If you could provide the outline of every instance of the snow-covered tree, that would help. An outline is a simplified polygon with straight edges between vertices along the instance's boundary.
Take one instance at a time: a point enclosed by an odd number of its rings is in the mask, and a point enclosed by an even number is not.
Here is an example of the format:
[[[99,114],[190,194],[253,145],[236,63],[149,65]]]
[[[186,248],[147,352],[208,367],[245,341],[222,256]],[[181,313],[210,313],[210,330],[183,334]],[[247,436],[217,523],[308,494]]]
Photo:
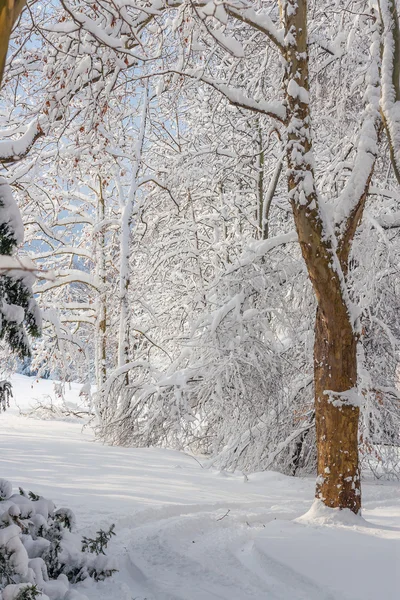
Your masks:
[[[30,356],[30,346],[27,334],[37,338],[40,334],[41,328],[41,319],[38,307],[34,298],[32,288],[35,278],[35,266],[25,258],[20,259],[15,255],[17,248],[23,241],[23,225],[18,208],[13,198],[10,187],[4,178],[0,178],[0,268],[2,272],[0,278],[1,317],[0,338],[6,340],[11,349],[23,357]]]
[[[22,146],[30,148],[31,163],[24,168],[19,164],[24,152],[14,145],[7,155],[9,176],[30,220],[29,241],[50,244],[37,255],[59,269],[59,281],[41,285],[43,302],[59,305],[57,336],[88,349],[89,364],[83,367],[79,354],[66,353],[72,371],[96,371],[103,436],[115,444],[172,444],[208,452],[221,466],[249,470],[274,466],[290,473],[318,468],[317,497],[330,506],[360,511],[359,450],[365,463],[370,453],[394,446],[399,419],[397,383],[398,342],[393,316],[397,309],[397,288],[391,277],[398,246],[396,205],[398,126],[398,16],[394,0],[352,0],[350,4],[307,1],[213,2],[97,2],[63,0],[62,5],[34,5],[32,14],[42,41],[13,56],[8,66],[4,118],[13,119],[12,139],[22,133]],[[35,80],[37,56],[46,60],[45,83]],[[14,128],[19,113],[33,124],[21,131]],[[25,102],[28,89],[37,102]],[[318,459],[315,454],[315,423]]]
[[[69,508],[56,508],[53,502],[32,492],[26,492],[20,487],[18,493],[13,493],[13,486],[8,480],[0,479],[0,593],[3,600],[58,600],[69,598],[76,593],[78,598],[85,600],[86,597],[74,591],[74,584],[90,579],[101,581],[110,576],[116,571],[115,560],[105,556],[104,550],[114,533],[112,525],[108,531],[100,530],[95,538],[77,536],[75,517]]]
[[[35,269],[33,264],[26,258],[19,258],[16,254],[18,246],[22,244],[24,236],[24,229],[20,213],[7,180],[1,175],[0,180],[0,338],[5,340],[10,348],[21,357],[30,356],[30,348],[28,334],[34,337],[40,336],[41,324],[40,313],[33,295],[32,286],[35,278],[34,273]],[[0,7],[0,90],[2,82],[9,40],[13,26],[18,18],[25,2],[1,2]],[[0,141],[0,160],[5,159],[14,151],[13,143],[9,141]]]
[[[337,17],[327,16],[326,7],[314,4],[309,18],[309,1],[286,0],[280,3],[279,13],[270,2],[263,2],[257,7],[245,2],[216,3],[212,2],[176,3],[172,9],[173,22],[160,16],[171,9],[167,3],[157,3],[141,13],[137,5],[124,16],[125,30],[119,48],[111,34],[100,36],[98,27],[105,15],[88,7],[84,21],[71,4],[65,2],[75,23],[100,41],[124,52],[130,49],[140,63],[139,39],[148,39],[152,32],[161,31],[165,49],[177,40],[175,53],[161,53],[160,71],[175,84],[194,79],[214,89],[240,110],[254,112],[272,120],[285,142],[286,152],[288,194],[298,240],[312,286],[317,307],[314,353],[315,413],[317,433],[318,461],[317,497],[330,506],[360,511],[361,502],[358,455],[358,426],[362,394],[357,366],[357,349],[360,343],[361,323],[356,291],[351,287],[352,251],[367,201],[378,155],[383,156],[384,146],[381,140],[382,121],[379,102],[391,121],[387,128],[393,139],[397,118],[395,95],[386,93],[386,85],[393,87],[393,42],[390,38],[393,27],[387,25],[388,12],[382,2],[379,12],[373,2],[352,2],[350,11],[339,1],[335,4]],[[336,124],[328,132],[325,111],[317,111],[322,99],[337,102],[339,88],[342,97],[337,106],[344,108],[344,113],[336,115]],[[390,24],[396,23],[392,1]],[[351,101],[357,108],[357,116],[348,108]],[[381,62],[380,51],[382,46],[388,54]],[[311,111],[315,105],[314,128],[311,122]],[[114,18],[118,24],[119,9],[116,5]],[[360,76],[354,81],[354,64]],[[343,134],[344,128],[351,132],[350,137]],[[151,23],[152,30],[145,29]]]

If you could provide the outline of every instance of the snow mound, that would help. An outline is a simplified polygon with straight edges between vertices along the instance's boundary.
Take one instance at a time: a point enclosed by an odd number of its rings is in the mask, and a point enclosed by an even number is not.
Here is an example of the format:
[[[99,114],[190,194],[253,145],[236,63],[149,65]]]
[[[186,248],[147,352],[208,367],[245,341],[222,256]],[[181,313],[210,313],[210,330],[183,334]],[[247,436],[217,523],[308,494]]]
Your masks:
[[[321,526],[328,525],[367,526],[367,522],[360,516],[355,514],[349,509],[330,508],[323,504],[322,500],[315,499],[310,509],[303,515],[296,519],[297,523],[305,525],[317,525]]]

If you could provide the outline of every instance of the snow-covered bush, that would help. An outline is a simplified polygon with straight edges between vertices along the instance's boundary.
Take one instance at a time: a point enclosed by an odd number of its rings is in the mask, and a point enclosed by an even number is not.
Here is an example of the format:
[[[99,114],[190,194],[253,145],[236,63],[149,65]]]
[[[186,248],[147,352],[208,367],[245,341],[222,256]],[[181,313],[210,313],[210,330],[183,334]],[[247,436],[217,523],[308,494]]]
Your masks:
[[[72,589],[72,585],[90,578],[98,582],[110,576],[116,571],[114,562],[106,556],[100,556],[97,550],[100,546],[102,555],[113,532],[113,525],[108,532],[100,531],[89,545],[73,532],[75,521],[74,513],[66,508],[56,509],[53,502],[31,492],[27,494],[21,487],[18,495],[13,493],[12,486],[9,481],[0,478],[0,600],[68,600],[73,597],[79,600],[86,600],[84,596]]]

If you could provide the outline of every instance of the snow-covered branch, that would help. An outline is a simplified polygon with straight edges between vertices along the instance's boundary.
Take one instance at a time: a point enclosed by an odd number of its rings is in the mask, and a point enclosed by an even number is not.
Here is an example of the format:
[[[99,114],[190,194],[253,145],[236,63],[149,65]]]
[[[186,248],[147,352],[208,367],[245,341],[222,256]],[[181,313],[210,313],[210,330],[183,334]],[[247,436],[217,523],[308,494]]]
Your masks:
[[[269,15],[264,12],[256,12],[250,4],[251,3],[239,1],[227,2],[223,5],[227,14],[259,31],[265,35],[283,52],[285,44],[284,28],[278,29],[272,21]],[[214,2],[209,2],[208,4],[212,4]]]
[[[350,248],[349,241],[353,239],[362,216],[371,182],[378,153],[378,141],[381,128],[381,120],[379,112],[379,101],[380,91],[378,71],[379,55],[378,33],[376,30],[371,46],[371,60],[367,80],[367,87],[365,95],[366,101],[361,128],[359,135],[356,158],[349,178],[337,201],[335,213],[336,229],[339,241],[339,253],[342,264],[346,263]]]
[[[71,270],[56,272],[54,280],[36,286],[35,293],[44,293],[52,289],[62,286],[68,285],[73,283],[86,285],[98,291],[100,290],[100,283],[89,273],[83,271],[71,269]]]
[[[35,143],[40,137],[44,136],[44,132],[39,124],[38,120],[34,119],[28,126],[24,134],[18,140],[8,139],[4,139],[0,131],[0,162],[7,163],[16,162],[26,157],[29,152]]]
[[[396,0],[379,0],[379,6],[383,29],[382,36],[382,45],[383,49],[381,70],[382,72],[382,84],[381,107],[385,127],[389,142],[390,154],[394,172],[400,185],[400,34],[399,19],[396,4]]]
[[[21,278],[25,276],[32,276],[31,280],[32,282],[36,279],[42,279],[50,282],[54,282],[54,274],[50,271],[46,271],[35,266],[31,259],[25,256],[20,257],[18,256],[12,256],[0,255],[0,274],[16,278]]]
[[[244,91],[238,88],[219,81],[208,76],[198,69],[194,70],[180,71],[172,68],[165,71],[157,72],[157,75],[172,73],[185,77],[201,81],[213,88],[221,94],[234,106],[270,117],[284,123],[286,119],[286,109],[284,103],[279,101],[274,101],[256,100],[246,95]]]

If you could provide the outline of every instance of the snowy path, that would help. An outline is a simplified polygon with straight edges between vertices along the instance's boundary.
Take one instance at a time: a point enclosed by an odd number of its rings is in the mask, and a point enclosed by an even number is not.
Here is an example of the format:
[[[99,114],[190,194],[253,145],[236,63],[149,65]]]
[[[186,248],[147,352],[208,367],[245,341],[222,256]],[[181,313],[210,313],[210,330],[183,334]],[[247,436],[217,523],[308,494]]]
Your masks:
[[[289,478],[273,472],[253,475],[246,483],[241,475],[226,475],[202,469],[194,459],[173,451],[154,449],[128,449],[107,447],[94,442],[90,432],[73,423],[27,419],[11,410],[1,416],[3,426],[0,438],[1,476],[52,499],[58,504],[71,507],[77,515],[78,525],[84,534],[114,521],[117,533],[110,550],[119,558],[120,572],[111,579],[84,591],[92,600],[382,600],[398,600],[400,585],[400,486],[396,484],[365,484],[364,489],[364,516],[370,523],[357,520],[346,525],[292,522],[310,508],[313,494],[313,481]],[[39,382],[32,391],[26,378],[17,378],[17,402],[26,405],[28,397],[38,395],[50,382]]]

